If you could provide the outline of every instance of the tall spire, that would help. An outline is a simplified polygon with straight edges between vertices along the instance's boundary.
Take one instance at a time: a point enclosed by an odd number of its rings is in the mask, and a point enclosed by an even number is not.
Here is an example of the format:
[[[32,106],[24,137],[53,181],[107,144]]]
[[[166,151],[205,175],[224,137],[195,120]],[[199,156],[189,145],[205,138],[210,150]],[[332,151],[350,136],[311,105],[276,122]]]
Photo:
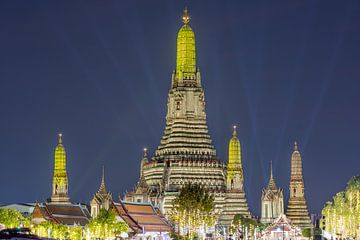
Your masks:
[[[239,140],[237,137],[237,133],[236,126],[233,126],[233,131],[232,136],[229,142],[228,151],[228,164],[227,185],[227,189],[234,189],[243,190],[243,173],[242,169],[241,152],[241,145]]]
[[[191,160],[198,159],[217,159],[215,148],[209,135],[206,121],[205,96],[204,91],[201,86],[201,80],[200,73],[196,65],[195,35],[189,24],[189,17],[187,9],[184,9],[183,24],[178,32],[176,47],[176,68],[171,80],[171,87],[169,91],[167,109],[165,130],[160,144],[155,153],[156,157],[162,158],[166,156],[172,156],[176,158],[183,158]]]
[[[311,223],[309,215],[305,198],[304,189],[304,183],[302,169],[302,161],[298,146],[296,141],[294,144],[294,149],[291,158],[291,173],[289,189],[290,193],[290,196],[288,204],[287,211],[286,215],[292,220],[294,224],[302,228],[311,226]]]
[[[51,202],[60,203],[66,203],[69,201],[68,190],[68,181],[66,167],[66,154],[65,149],[62,143],[62,135],[60,132],[58,135],[58,143],[55,149],[54,154],[54,168],[53,183],[53,187],[51,199]]]
[[[104,193],[106,193],[105,178],[105,168],[103,164],[102,169],[102,177],[101,184],[99,190],[99,192]]]
[[[272,161],[270,161],[270,177],[268,185],[268,189],[275,190],[277,189],[276,183],[273,177],[273,172]]]

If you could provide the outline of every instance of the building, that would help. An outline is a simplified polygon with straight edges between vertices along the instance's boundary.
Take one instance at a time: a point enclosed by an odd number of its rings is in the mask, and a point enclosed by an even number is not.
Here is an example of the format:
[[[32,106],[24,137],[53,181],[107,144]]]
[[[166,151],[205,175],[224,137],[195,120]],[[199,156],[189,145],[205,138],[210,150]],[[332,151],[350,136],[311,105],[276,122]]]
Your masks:
[[[267,187],[263,189],[262,193],[261,202],[261,220],[260,218],[261,223],[273,223],[275,219],[277,219],[279,216],[284,214],[284,203],[283,190],[277,187],[276,183],[273,177],[273,173],[272,164],[271,162],[270,173],[270,177],[269,182]]]
[[[261,239],[264,240],[287,240],[298,239],[302,239],[301,233],[301,229],[299,227],[295,226],[291,223],[291,220],[286,217],[286,216],[282,214],[276,218],[274,222],[267,227],[261,234]]]
[[[169,235],[172,229],[170,224],[157,208],[154,208],[151,203],[141,203],[122,201],[120,200],[119,204],[115,202],[111,205],[111,209],[116,212],[119,217],[118,219],[126,223],[130,227],[129,235],[135,238],[143,239],[144,237],[156,240],[157,239],[170,239]]]
[[[65,148],[63,144],[62,138],[62,134],[59,134],[58,143],[55,148],[54,155],[54,164],[53,187],[52,194],[50,202],[38,203],[36,204],[32,213],[31,214],[31,219],[34,224],[38,224],[44,221],[48,221],[59,224],[71,226],[76,225],[84,226],[88,223],[90,218],[90,214],[87,206],[83,204],[74,204],[70,202],[70,198],[68,192],[68,180],[66,167],[67,161]]]
[[[27,217],[30,216],[33,211],[36,204],[34,203],[11,203],[13,204],[2,205],[1,204],[0,209],[14,209],[20,212],[23,216]]]
[[[93,199],[90,201],[91,217],[96,217],[99,213],[101,208],[108,210],[112,202],[112,193],[107,191],[106,189],[105,182],[105,171],[103,166],[101,183],[99,189],[94,195]]]
[[[312,227],[312,226],[305,198],[304,189],[304,183],[302,171],[302,161],[300,153],[296,141],[294,145],[294,150],[291,157],[291,173],[289,189],[290,195],[289,199],[286,213],[287,217],[291,220],[293,224],[302,228],[308,228]]]
[[[82,204],[74,204],[70,203],[66,204],[42,203],[37,203],[31,215],[33,224],[38,224],[44,221],[50,221],[50,222],[68,226],[84,226],[88,223],[90,218],[90,214],[86,205]]]
[[[180,29],[177,36],[176,67],[171,78],[171,85],[168,95],[165,131],[154,156],[150,159],[144,157],[141,162],[141,170],[140,179],[134,190],[126,194],[124,199],[136,202],[152,202],[159,207],[165,215],[171,210],[173,201],[183,186],[188,182],[201,184],[206,187],[215,199],[215,207],[217,211],[228,216],[222,219],[224,224],[231,222],[233,215],[237,213],[250,216],[247,205],[243,185],[243,173],[241,165],[240,148],[240,142],[235,141],[232,149],[238,154],[230,165],[231,179],[227,186],[227,165],[218,158],[207,127],[205,104],[205,97],[199,68],[196,63],[195,33],[189,25],[190,19],[186,8],[183,15],[183,25]]]

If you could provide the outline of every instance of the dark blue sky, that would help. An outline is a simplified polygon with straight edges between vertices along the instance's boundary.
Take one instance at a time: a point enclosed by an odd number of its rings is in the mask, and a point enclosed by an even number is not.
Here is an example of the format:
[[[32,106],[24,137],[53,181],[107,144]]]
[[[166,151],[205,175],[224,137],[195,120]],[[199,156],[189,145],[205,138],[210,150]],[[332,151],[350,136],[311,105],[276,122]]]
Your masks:
[[[251,210],[259,215],[261,190],[268,182],[270,159],[274,164],[274,174],[278,185],[284,188],[287,199],[290,173],[290,159],[294,140],[298,141],[302,156],[307,200],[311,212],[319,212],[326,201],[337,192],[342,190],[350,177],[360,173],[359,145],[360,141],[360,47],[360,7],[358,1],[167,1],[0,1],[0,159],[1,163],[0,186],[0,203],[43,201],[51,194],[53,150],[57,142],[57,133],[62,131],[68,158],[68,171],[71,197],[73,201],[88,202],[100,185],[101,165],[105,164],[107,187],[117,196],[132,188],[138,178],[140,161],[143,147],[147,146],[152,154],[160,141],[164,128],[167,98],[171,74],[175,66],[176,35],[181,25],[180,17],[184,6],[188,6],[197,44],[197,62],[200,67],[203,85],[206,92],[208,123],[219,157],[226,161],[228,142],[233,124],[239,124],[239,135],[242,145],[246,192]]]

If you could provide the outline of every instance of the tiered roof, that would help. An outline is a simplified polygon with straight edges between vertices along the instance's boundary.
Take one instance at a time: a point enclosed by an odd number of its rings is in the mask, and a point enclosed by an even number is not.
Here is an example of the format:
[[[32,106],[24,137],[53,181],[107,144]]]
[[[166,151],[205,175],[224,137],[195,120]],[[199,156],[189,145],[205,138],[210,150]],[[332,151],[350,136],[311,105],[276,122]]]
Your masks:
[[[113,206],[118,214],[129,226],[131,228],[138,233],[142,233],[143,231],[148,232],[171,232],[171,225],[160,212],[155,209],[150,203],[138,203],[123,201],[118,202],[120,203],[114,203]]]
[[[45,220],[65,225],[76,225],[85,226],[89,222],[90,216],[89,211],[85,205],[77,204],[64,204],[42,203],[36,205],[32,214],[32,219],[36,222],[40,222]]]

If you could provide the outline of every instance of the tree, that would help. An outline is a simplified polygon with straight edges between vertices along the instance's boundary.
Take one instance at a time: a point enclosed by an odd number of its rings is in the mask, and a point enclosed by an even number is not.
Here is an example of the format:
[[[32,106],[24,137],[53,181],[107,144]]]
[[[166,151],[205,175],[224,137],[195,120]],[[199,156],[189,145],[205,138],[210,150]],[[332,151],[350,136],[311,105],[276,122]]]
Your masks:
[[[85,228],[89,229],[91,236],[97,238],[106,238],[119,236],[122,232],[127,232],[128,230],[128,226],[123,222],[121,222],[116,219],[116,215],[113,211],[104,209],[102,208],[99,213],[97,217],[92,219],[86,226]]]
[[[256,229],[259,225],[254,219],[250,218],[245,218],[243,215],[237,214],[233,217],[232,225],[230,228],[230,232],[234,234],[234,233],[238,233],[242,234],[240,236],[244,237],[244,236],[246,232],[251,235],[253,236],[255,231],[255,227]]]
[[[312,229],[310,228],[304,228],[302,231],[302,235],[303,237],[307,237],[309,240],[312,236]]]
[[[68,226],[53,222],[47,221],[43,221],[33,227],[33,232],[38,235],[42,237],[50,237],[56,239],[66,239],[77,240],[81,240],[81,236],[82,228],[81,226]]]
[[[340,192],[335,195],[332,202],[327,202],[324,207],[322,211],[322,215],[324,216],[325,225],[321,225],[326,231],[338,237],[345,238],[358,238],[360,235],[360,175],[351,178],[344,192]]]
[[[18,210],[13,209],[1,208],[0,211],[0,224],[6,225],[4,226],[7,228],[13,228],[23,226],[28,226],[31,224],[30,223],[29,219],[25,218]]]
[[[216,217],[215,210],[214,197],[210,195],[208,191],[204,187],[199,184],[195,184],[187,183],[181,190],[179,194],[173,201],[173,205],[172,209],[170,213],[170,218],[176,225],[177,223],[179,234],[181,229],[187,229],[188,236],[192,238],[196,235],[193,234],[201,227],[205,230],[207,226],[214,226]]]

